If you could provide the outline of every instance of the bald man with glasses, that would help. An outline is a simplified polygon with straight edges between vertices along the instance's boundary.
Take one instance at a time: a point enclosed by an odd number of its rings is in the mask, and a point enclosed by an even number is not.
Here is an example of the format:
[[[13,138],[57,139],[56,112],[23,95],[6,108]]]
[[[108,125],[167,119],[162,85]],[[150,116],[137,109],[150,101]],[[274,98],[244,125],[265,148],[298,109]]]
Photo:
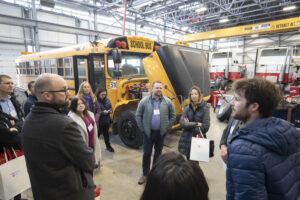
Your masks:
[[[78,125],[70,118],[61,112],[60,108],[65,106],[68,100],[69,94],[66,82],[62,77],[52,74],[42,74],[37,79],[35,85],[35,91],[38,101],[33,107],[32,110],[26,118],[23,128],[24,136],[24,149],[25,157],[32,187],[33,196],[35,200],[52,200],[56,199],[73,200],[81,200],[94,199],[94,194],[93,171],[95,167],[95,163],[93,150],[87,146],[82,137]]]

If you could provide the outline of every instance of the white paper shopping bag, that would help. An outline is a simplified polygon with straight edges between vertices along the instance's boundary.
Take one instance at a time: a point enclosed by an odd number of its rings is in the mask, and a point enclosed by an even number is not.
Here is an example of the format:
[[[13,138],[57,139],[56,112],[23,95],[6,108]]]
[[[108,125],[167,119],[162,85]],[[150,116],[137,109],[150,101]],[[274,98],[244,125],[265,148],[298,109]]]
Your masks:
[[[31,186],[27,169],[24,156],[20,156],[1,165],[0,166],[0,199],[3,200],[8,200],[30,188]]]
[[[210,140],[208,139],[192,137],[191,143],[190,156],[190,160],[199,161],[209,162],[209,148]]]

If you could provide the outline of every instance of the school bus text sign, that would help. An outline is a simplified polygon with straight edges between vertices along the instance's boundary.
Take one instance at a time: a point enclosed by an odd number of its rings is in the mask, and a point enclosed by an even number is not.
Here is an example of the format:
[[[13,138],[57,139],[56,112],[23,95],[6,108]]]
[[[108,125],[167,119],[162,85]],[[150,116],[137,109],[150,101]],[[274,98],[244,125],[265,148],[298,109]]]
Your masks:
[[[143,51],[147,51],[152,52],[153,50],[153,46],[154,42],[152,41],[148,41],[133,39],[129,39],[128,42],[129,49],[134,50]]]

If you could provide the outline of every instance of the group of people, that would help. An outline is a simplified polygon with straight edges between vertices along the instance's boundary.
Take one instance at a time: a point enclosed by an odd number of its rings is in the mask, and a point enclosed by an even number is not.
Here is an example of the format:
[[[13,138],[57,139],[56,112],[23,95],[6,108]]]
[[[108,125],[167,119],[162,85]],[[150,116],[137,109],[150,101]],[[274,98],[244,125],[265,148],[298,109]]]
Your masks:
[[[220,141],[221,157],[226,165],[226,200],[298,200],[300,197],[300,134],[292,124],[284,120],[272,117],[272,114],[282,99],[282,95],[278,87],[274,84],[267,80],[255,78],[253,79],[244,79],[236,81],[233,86],[234,96],[230,103],[232,108],[232,115]],[[145,189],[140,200],[154,199],[159,200],[199,199],[204,200],[208,199],[208,186],[203,173],[196,162],[187,162],[182,156],[171,153],[166,153],[158,158],[153,164],[153,168],[145,179],[147,179]],[[190,143],[191,137],[195,137],[200,132],[206,137],[205,131],[209,129],[209,111],[206,111],[205,104],[201,100],[201,92],[196,88],[192,88],[189,94],[190,104],[186,107],[180,120],[183,131],[179,144],[179,151],[185,155],[189,161]],[[151,131],[150,138],[156,135]],[[153,99],[152,101],[153,106],[155,106]]]
[[[26,161],[35,199],[60,199],[62,195],[72,193],[76,196],[78,190],[79,192],[77,199],[86,199],[86,195],[94,196],[93,190],[94,186],[92,178],[94,169],[100,166],[101,151],[98,138],[103,133],[107,150],[114,153],[114,150],[110,144],[108,130],[110,122],[110,113],[112,113],[112,108],[105,89],[98,89],[95,97],[88,82],[83,82],[76,97],[69,101],[69,94],[67,85],[65,80],[58,75],[48,74],[43,74],[35,81],[28,82],[28,88],[29,94],[24,106],[24,111],[15,97],[13,91],[13,82],[10,76],[4,75],[0,75],[0,145],[1,151],[5,147],[12,151],[9,147],[24,150]],[[21,199],[21,195],[17,195],[14,199],[17,200]],[[89,186],[90,190],[82,191],[80,190]],[[58,192],[53,186],[61,187]],[[66,114],[66,107],[68,107],[68,117]],[[65,187],[66,191],[61,191],[61,189]]]
[[[110,144],[108,132],[112,108],[105,89],[98,89],[94,95],[88,82],[83,82],[76,97],[69,102],[69,94],[66,81],[60,76],[52,74],[42,74],[35,81],[27,84],[32,96],[26,102],[24,108],[26,115],[25,120],[20,106],[13,95],[13,83],[10,77],[5,75],[0,75],[0,126],[1,132],[0,148],[10,146],[17,148],[22,148],[20,135],[22,131],[23,146],[27,167],[30,178],[34,199],[38,200],[57,199],[94,199],[94,192],[93,171],[99,164],[101,154],[98,137],[103,133],[107,151],[114,151]],[[298,200],[300,196],[300,134],[288,121],[270,117],[281,99],[281,95],[277,87],[272,83],[263,79],[243,79],[235,82],[233,87],[234,97],[230,103],[232,107],[232,118],[224,132],[220,143],[221,157],[227,166],[226,177],[227,200],[235,200],[239,199],[248,200],[266,199],[279,200]],[[139,104],[136,113],[137,124],[143,135],[143,158],[142,162],[143,174],[137,183],[141,184],[146,183],[140,200],[154,199],[160,200],[194,199],[207,200],[209,191],[207,182],[198,162],[190,161],[191,139],[200,133],[205,138],[210,125],[210,119],[209,106],[204,100],[200,89],[195,86],[189,90],[189,102],[179,120],[183,131],[179,141],[178,149],[186,158],[179,154],[173,152],[162,154],[165,136],[170,130],[176,119],[175,110],[171,100],[163,95],[163,84],[159,81],[155,81],[152,86],[152,91],[151,95],[142,99]],[[155,151],[151,170],[150,166],[153,146]],[[68,114],[63,113],[67,104],[70,110]],[[19,194],[15,199],[22,199]]]

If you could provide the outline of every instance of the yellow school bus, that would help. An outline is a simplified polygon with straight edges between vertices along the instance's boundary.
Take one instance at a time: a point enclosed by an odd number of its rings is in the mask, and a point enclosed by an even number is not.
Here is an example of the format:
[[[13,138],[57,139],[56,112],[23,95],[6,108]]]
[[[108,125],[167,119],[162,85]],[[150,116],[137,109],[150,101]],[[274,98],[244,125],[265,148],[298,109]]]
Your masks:
[[[17,58],[16,62],[18,78],[18,85],[25,88],[28,82],[36,79],[39,74],[46,73],[54,73],[60,75],[67,81],[69,90],[72,98],[77,92],[80,84],[84,81],[89,81],[94,92],[99,87],[106,87],[114,111],[111,115],[113,122],[113,133],[119,134],[121,139],[126,145],[135,148],[142,146],[142,135],[137,126],[135,119],[135,112],[140,99],[150,94],[151,86],[153,82],[158,80],[162,82],[164,86],[164,90],[163,94],[171,99],[174,104],[178,120],[182,113],[184,106],[187,102],[189,88],[195,85],[199,86],[207,100],[209,97],[209,77],[208,66],[204,52],[200,50],[176,45],[161,45],[157,42],[147,38],[134,36],[124,36],[115,38],[103,40],[42,52],[23,55]]]

